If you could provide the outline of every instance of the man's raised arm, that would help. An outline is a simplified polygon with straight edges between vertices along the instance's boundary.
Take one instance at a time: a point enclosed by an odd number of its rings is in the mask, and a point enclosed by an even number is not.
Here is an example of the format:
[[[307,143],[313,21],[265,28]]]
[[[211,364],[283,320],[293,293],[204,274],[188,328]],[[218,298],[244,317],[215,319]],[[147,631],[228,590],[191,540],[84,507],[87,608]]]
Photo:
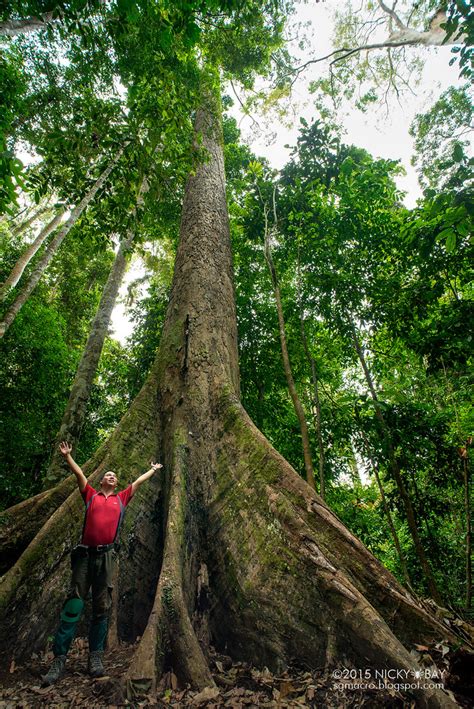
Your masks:
[[[153,475],[155,471],[163,467],[162,464],[152,462],[149,470],[137,478],[132,484],[132,495],[134,494],[139,486]]]
[[[76,477],[77,482],[79,489],[82,494],[87,484],[87,480],[82,470],[78,464],[74,460],[71,455],[72,446],[65,441],[60,443],[59,448],[61,453],[64,457],[70,468]]]

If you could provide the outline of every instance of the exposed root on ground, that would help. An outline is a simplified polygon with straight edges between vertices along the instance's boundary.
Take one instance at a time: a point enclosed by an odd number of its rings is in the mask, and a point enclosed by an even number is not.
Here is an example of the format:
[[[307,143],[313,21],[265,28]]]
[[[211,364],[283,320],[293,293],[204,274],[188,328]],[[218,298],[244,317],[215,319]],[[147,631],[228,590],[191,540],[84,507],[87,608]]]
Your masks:
[[[186,508],[185,476],[186,454],[185,445],[175,442],[171,464],[171,474],[163,560],[152,611],[144,634],[134,654],[127,676],[127,694],[130,699],[142,692],[144,688],[154,691],[161,674],[166,653],[171,657],[181,681],[199,689],[214,685],[207,661],[199,644],[191,622],[183,591],[183,566],[185,558],[184,535]]]

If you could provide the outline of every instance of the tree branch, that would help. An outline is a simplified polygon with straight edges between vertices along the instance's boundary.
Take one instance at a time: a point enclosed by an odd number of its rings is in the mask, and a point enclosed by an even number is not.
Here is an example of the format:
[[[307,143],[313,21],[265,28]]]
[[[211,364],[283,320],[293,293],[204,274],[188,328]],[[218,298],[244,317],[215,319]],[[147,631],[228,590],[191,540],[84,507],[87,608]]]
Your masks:
[[[31,32],[45,27],[55,19],[53,12],[49,12],[37,17],[31,17],[21,20],[8,20],[0,23],[0,35],[14,36]]]
[[[400,30],[404,30],[409,29],[403,23],[397,14],[394,9],[396,2],[391,10],[382,0],[378,0],[378,4],[383,11],[390,16],[390,17],[395,23]]]
[[[230,80],[230,84],[234,93],[235,97],[236,97],[242,109],[243,113],[251,119],[253,124],[260,130],[261,128],[260,124],[258,122],[249,111],[242,101],[236,89],[232,80],[231,78]]]
[[[295,68],[292,72],[295,76],[295,80],[308,66],[331,59],[330,67],[346,59],[355,54],[365,51],[371,51],[377,49],[384,49],[397,48],[409,46],[433,46],[452,45],[458,43],[454,38],[448,37],[446,33],[442,28],[438,27],[422,32],[404,26],[398,18],[397,24],[400,30],[391,34],[386,40],[381,42],[364,44],[354,47],[343,47],[335,50],[324,56],[309,60],[303,64]],[[388,7],[385,11],[391,12]]]

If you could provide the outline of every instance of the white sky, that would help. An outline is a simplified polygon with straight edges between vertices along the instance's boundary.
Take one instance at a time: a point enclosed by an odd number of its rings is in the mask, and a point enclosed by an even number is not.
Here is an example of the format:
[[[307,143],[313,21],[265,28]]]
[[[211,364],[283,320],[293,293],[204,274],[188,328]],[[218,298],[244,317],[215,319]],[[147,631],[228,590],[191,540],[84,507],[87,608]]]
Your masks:
[[[389,114],[384,109],[374,108],[364,114],[354,108],[340,118],[345,131],[344,141],[366,149],[375,157],[401,160],[407,174],[396,179],[399,187],[406,192],[405,205],[413,207],[421,193],[415,171],[410,162],[414,150],[408,131],[414,116],[427,110],[448,86],[459,83],[457,65],[448,66],[452,55],[449,47],[406,50],[420,53],[425,59],[425,66],[416,95],[405,95],[400,106],[395,99],[391,100]],[[238,119],[243,139],[258,156],[266,157],[274,168],[279,169],[288,161],[290,151],[283,146],[296,144],[299,125],[299,116],[305,117],[309,122],[318,115],[314,111],[313,98],[308,91],[308,85],[311,80],[328,75],[328,63],[320,63],[309,68],[295,86],[293,100],[294,116],[293,127],[289,128],[275,120],[266,131],[257,131],[251,119],[243,115],[236,99],[232,112]],[[341,10],[341,0],[328,0],[321,2],[310,1],[300,5],[293,24],[312,22],[308,34],[311,43],[300,54],[302,61],[325,55],[332,51],[333,15],[336,9]],[[112,316],[112,325],[115,337],[123,343],[133,329],[126,316],[126,309],[123,302],[129,281],[143,273],[136,264],[129,272]],[[265,119],[255,116],[261,125],[265,124]],[[359,7],[361,0],[354,0]],[[291,36],[293,27],[288,29]]]
[[[409,47],[406,52],[414,52],[426,60],[419,87],[415,89],[416,95],[404,95],[400,106],[393,96],[389,103],[389,113],[375,105],[365,115],[356,109],[350,110],[346,116],[339,116],[346,133],[343,141],[366,149],[375,157],[401,160],[408,175],[397,179],[399,187],[407,193],[405,204],[409,207],[415,206],[416,199],[422,195],[415,171],[410,162],[413,152],[412,140],[408,131],[415,115],[429,109],[436,99],[448,86],[461,83],[458,78],[458,65],[448,66],[452,56],[450,47],[414,49]],[[295,97],[299,104],[293,129],[273,123],[271,130],[276,133],[276,139],[270,143],[264,136],[258,135],[250,118],[244,117],[239,124],[245,140],[256,154],[267,158],[275,169],[280,169],[288,160],[290,150],[284,148],[285,144],[294,145],[297,139],[300,114],[309,122],[318,116],[314,109],[313,98],[308,91],[308,85],[311,80],[328,76],[328,65],[326,61],[307,68],[301,80],[295,85]],[[341,0],[328,0],[321,2],[310,1],[300,5],[294,23],[311,21],[310,46],[299,52],[301,63],[309,59],[327,55],[335,48],[332,43],[333,27],[333,15],[336,9],[341,10]],[[243,115],[235,105],[235,115]],[[353,0],[355,6],[360,7],[360,0]]]

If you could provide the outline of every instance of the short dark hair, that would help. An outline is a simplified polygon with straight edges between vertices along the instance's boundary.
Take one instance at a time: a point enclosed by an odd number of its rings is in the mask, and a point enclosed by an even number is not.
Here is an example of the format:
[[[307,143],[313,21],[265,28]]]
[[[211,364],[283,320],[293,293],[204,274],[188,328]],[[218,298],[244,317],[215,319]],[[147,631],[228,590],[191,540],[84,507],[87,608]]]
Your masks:
[[[105,471],[107,472],[103,473],[100,479],[100,482],[102,482],[102,481],[107,474],[112,473],[116,478],[118,482],[118,477],[116,473],[113,471]]]

